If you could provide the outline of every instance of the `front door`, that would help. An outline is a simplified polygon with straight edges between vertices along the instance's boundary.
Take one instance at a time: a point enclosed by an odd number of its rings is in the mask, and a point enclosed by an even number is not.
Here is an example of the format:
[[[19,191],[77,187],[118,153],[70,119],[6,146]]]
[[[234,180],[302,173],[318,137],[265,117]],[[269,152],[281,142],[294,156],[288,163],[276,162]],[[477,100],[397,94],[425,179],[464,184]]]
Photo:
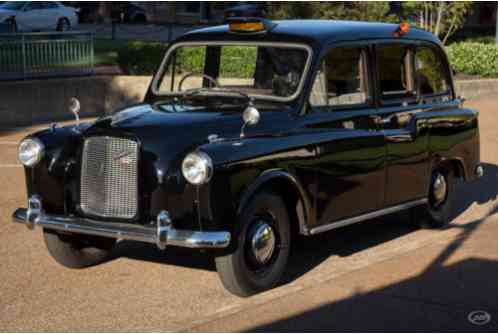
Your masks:
[[[322,61],[321,68],[316,77],[310,97],[310,113],[304,117],[305,126],[317,132],[315,169],[317,174],[317,189],[315,189],[316,226],[311,227],[324,227],[340,220],[380,209],[384,200],[385,172],[385,159],[386,153],[384,135],[378,128],[372,115],[376,111],[372,95],[373,90],[370,70],[370,50],[369,46],[353,45],[335,46],[327,52]]]
[[[20,12],[16,17],[16,21],[18,25],[18,27],[24,31],[34,31],[41,30],[43,27],[45,18],[44,17],[44,7],[45,7],[43,2],[34,1],[25,6],[24,10]]]

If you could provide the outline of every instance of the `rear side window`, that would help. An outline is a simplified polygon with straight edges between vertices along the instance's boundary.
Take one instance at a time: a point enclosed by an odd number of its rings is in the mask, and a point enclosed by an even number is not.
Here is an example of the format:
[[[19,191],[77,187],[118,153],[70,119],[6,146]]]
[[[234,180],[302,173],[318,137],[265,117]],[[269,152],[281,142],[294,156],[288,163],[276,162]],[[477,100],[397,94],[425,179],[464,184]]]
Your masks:
[[[448,93],[449,89],[449,78],[443,61],[439,53],[438,53],[432,48],[427,46],[417,47],[415,54],[415,80],[418,92],[421,96],[436,95]]]
[[[416,94],[412,75],[411,49],[407,46],[403,45],[377,45],[376,50],[377,65],[380,90],[382,100],[396,100],[410,98],[416,98]]]
[[[366,63],[366,54],[363,48],[343,47],[337,47],[330,50],[323,59],[321,65],[314,82],[310,98],[310,105],[316,107],[321,107],[325,106],[334,107],[345,107],[355,105],[361,105],[367,103],[368,97]]]

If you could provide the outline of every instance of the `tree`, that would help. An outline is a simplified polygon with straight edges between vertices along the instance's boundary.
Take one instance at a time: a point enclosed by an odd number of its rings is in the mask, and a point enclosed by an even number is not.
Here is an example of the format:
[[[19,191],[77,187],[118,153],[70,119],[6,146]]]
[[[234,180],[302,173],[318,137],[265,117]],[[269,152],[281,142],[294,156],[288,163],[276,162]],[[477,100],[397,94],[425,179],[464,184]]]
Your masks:
[[[455,2],[447,1],[440,2],[420,1],[398,2],[392,1],[369,2],[352,2],[345,1],[341,2],[289,2],[272,4],[270,10],[270,17],[276,19],[326,19],[349,20],[371,21],[386,22],[399,22],[407,19],[420,28],[424,29],[431,32],[437,36],[445,43],[463,24],[467,16],[471,11],[472,1]]]
[[[271,18],[278,19],[324,19],[347,20],[371,21],[394,22],[398,20],[397,16],[390,12],[389,2],[385,1],[377,2],[346,2],[296,2],[278,3],[271,6],[270,14]]]
[[[425,1],[411,1],[403,4],[403,9],[404,13],[413,18],[413,23],[420,28],[431,32],[442,40],[443,44],[445,44],[450,36],[454,34],[464,23],[467,15],[471,13],[472,3],[471,1],[454,2],[446,1],[437,2]]]

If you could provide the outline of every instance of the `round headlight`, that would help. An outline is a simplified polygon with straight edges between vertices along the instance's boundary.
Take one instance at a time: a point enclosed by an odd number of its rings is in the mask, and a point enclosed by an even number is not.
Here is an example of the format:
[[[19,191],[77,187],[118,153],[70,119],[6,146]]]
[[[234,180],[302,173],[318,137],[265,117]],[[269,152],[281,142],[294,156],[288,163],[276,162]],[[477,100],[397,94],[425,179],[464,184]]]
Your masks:
[[[42,159],[44,152],[44,147],[43,143],[39,140],[35,138],[27,138],[22,141],[19,146],[18,151],[18,159],[24,166],[31,167],[35,165]]]
[[[194,152],[188,154],[183,161],[182,166],[182,171],[183,175],[188,182],[195,185],[198,185],[206,183],[210,180],[213,170],[213,166],[211,158],[205,153],[201,152]]]

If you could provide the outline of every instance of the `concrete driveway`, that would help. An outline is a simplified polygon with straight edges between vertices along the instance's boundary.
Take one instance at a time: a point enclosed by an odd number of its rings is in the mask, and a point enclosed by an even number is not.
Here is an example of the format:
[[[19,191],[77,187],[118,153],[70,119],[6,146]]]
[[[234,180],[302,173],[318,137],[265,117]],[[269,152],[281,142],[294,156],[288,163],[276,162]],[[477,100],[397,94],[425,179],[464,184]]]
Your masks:
[[[472,184],[460,185],[454,220],[446,230],[421,230],[409,225],[404,213],[295,242],[289,270],[281,287],[248,299],[239,299],[225,291],[218,280],[212,259],[201,253],[194,253],[172,248],[162,253],[152,246],[129,242],[118,245],[113,260],[97,267],[83,270],[70,270],[57,265],[47,253],[40,230],[32,232],[10,222],[10,215],[15,208],[26,205],[23,171],[15,162],[16,144],[27,130],[0,133],[0,184],[2,188],[0,205],[0,331],[285,331],[425,329],[469,329],[474,331],[498,329],[498,219],[497,211],[498,177],[498,123],[496,97],[467,103],[481,110],[481,156],[486,168],[486,177]],[[466,319],[472,311],[484,311],[492,317],[486,325],[474,325]]]

